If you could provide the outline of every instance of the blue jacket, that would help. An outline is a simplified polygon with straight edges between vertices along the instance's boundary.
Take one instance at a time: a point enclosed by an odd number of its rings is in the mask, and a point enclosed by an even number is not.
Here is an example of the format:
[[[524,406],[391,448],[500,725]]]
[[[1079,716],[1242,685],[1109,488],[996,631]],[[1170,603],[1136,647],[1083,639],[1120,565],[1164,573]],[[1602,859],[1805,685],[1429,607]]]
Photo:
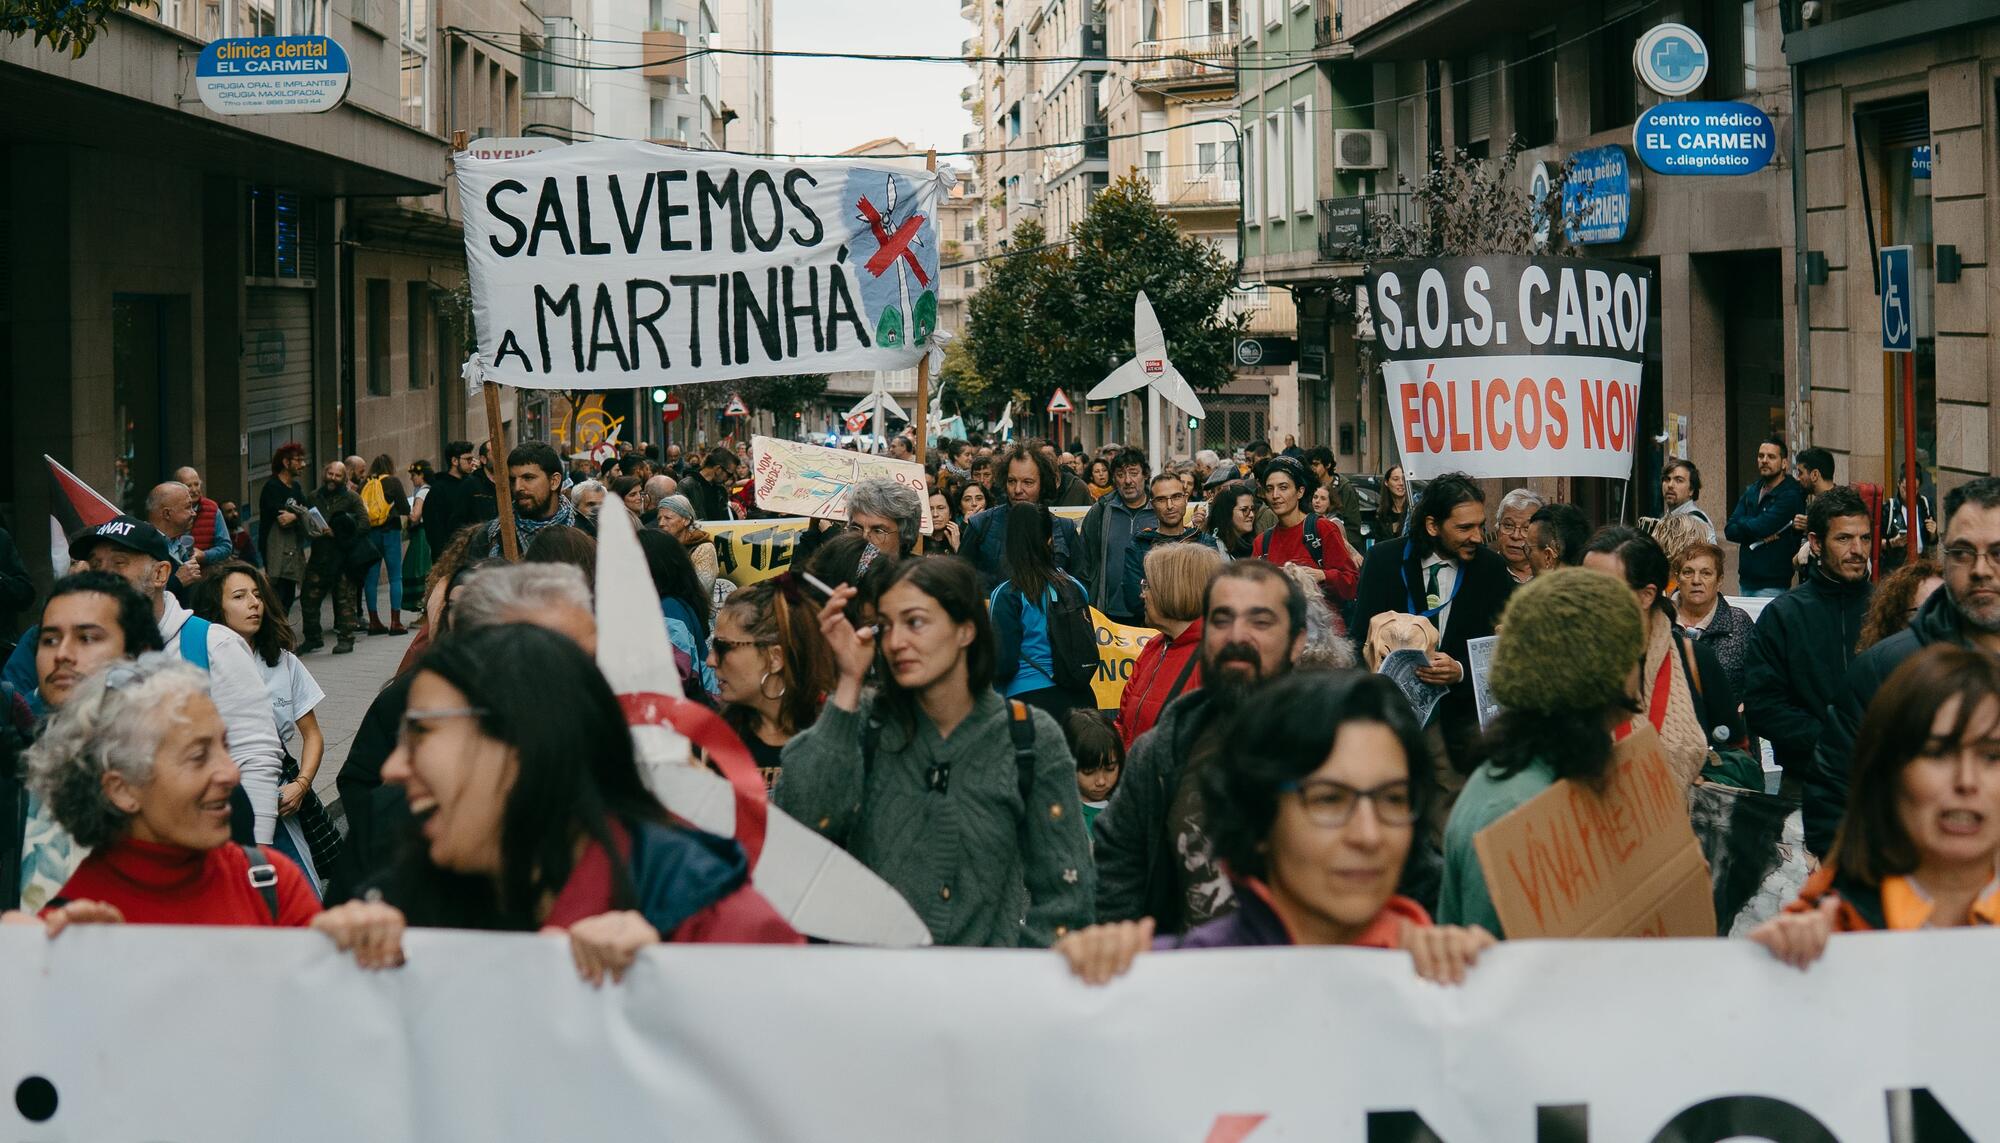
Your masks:
[[[1128,507],[1115,490],[1099,498],[1084,517],[1073,569],[1101,610],[1114,617],[1129,617],[1139,612],[1138,579],[1129,577],[1127,556],[1141,532],[1157,527],[1157,516],[1149,502],[1136,509]]]
[[[997,645],[995,661],[995,688],[1008,698],[1055,685],[1053,646],[1048,627],[1048,604],[1056,599],[1052,584],[1045,599],[1031,601],[1009,580],[994,589],[989,598],[989,607]],[[1085,601],[1090,599],[1090,591],[1071,576],[1068,582],[1082,591]]]
[[[1741,495],[1725,526],[1725,538],[1742,546],[1739,562],[1739,579],[1744,591],[1790,586],[1793,576],[1793,559],[1801,536],[1791,531],[1792,519],[1807,511],[1803,487],[1788,474],[1768,493],[1760,480],[1752,483]],[[1762,542],[1775,535],[1777,540]]]
[[[1001,504],[974,515],[965,525],[962,532],[959,554],[972,562],[981,575],[982,590],[989,592],[1010,576],[1005,557],[1007,532],[1006,515],[1010,505]],[[1077,528],[1074,521],[1056,515],[1053,519],[1053,548],[1056,566],[1066,571],[1071,568],[1073,555],[1079,548]]]

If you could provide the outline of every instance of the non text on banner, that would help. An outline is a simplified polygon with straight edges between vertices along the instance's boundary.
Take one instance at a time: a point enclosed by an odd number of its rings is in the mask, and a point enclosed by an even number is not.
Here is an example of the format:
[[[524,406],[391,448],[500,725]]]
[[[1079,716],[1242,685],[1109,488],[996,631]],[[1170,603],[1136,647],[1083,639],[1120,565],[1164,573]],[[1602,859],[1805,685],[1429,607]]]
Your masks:
[[[1420,479],[1455,470],[1480,478],[1565,477],[1629,478],[1635,442],[1652,281],[1649,269],[1620,263],[1579,259],[1484,256],[1378,264],[1365,279],[1395,441],[1408,473]]]
[[[839,370],[889,371],[915,366],[936,326],[939,247],[933,209],[944,181],[924,172],[853,163],[796,163],[663,147],[643,142],[605,141],[494,161],[463,153],[456,158],[480,361],[490,379],[532,388],[597,390]]]

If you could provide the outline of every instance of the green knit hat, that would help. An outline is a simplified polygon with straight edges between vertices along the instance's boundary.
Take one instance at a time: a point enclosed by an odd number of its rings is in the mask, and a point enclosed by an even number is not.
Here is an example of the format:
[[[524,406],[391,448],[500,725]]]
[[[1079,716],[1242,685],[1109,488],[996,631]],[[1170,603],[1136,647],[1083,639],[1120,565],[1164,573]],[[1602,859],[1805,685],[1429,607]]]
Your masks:
[[[1616,577],[1594,570],[1567,568],[1537,578],[1514,592],[1503,614],[1490,675],[1493,696],[1504,708],[1539,713],[1599,709],[1623,697],[1630,671],[1640,662],[1645,650],[1644,629],[1632,591]]]

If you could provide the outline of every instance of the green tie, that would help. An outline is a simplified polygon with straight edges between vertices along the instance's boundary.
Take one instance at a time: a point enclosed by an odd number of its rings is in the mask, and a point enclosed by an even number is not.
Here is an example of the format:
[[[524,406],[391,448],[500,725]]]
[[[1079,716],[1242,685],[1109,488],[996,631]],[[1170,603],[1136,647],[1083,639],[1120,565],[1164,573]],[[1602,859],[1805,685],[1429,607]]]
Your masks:
[[[1439,587],[1439,577],[1445,565],[1441,562],[1431,566],[1428,570],[1426,609],[1438,609],[1442,603]]]

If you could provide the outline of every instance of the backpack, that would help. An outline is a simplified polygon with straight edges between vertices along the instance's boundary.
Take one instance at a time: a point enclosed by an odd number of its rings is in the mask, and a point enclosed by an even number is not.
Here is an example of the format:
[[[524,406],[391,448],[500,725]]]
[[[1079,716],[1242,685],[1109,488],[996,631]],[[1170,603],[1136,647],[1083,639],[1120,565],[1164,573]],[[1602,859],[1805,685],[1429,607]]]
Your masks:
[[[1053,683],[1064,690],[1087,693],[1093,688],[1100,662],[1095,623],[1092,619],[1088,602],[1081,589],[1066,575],[1059,574],[1050,585],[1055,598],[1042,604],[1051,652]],[[1024,612],[1028,602],[1017,589],[1013,595]],[[996,594],[1012,586],[1009,580],[996,589]]]
[[[383,478],[379,476],[370,479],[365,483],[361,491],[361,499],[366,510],[371,527],[379,527],[388,523],[391,511],[391,507],[383,490]]]
[[[210,663],[207,636],[211,625],[210,621],[194,616],[189,616],[182,626],[178,636],[178,646],[182,661],[205,672],[210,669]]]
[[[1317,530],[1317,525],[1320,519],[1317,514],[1308,512],[1303,522],[1302,539],[1316,567],[1325,571],[1323,541]],[[1253,554],[1258,558],[1265,558],[1277,527],[1275,526],[1258,537],[1253,548]]]

